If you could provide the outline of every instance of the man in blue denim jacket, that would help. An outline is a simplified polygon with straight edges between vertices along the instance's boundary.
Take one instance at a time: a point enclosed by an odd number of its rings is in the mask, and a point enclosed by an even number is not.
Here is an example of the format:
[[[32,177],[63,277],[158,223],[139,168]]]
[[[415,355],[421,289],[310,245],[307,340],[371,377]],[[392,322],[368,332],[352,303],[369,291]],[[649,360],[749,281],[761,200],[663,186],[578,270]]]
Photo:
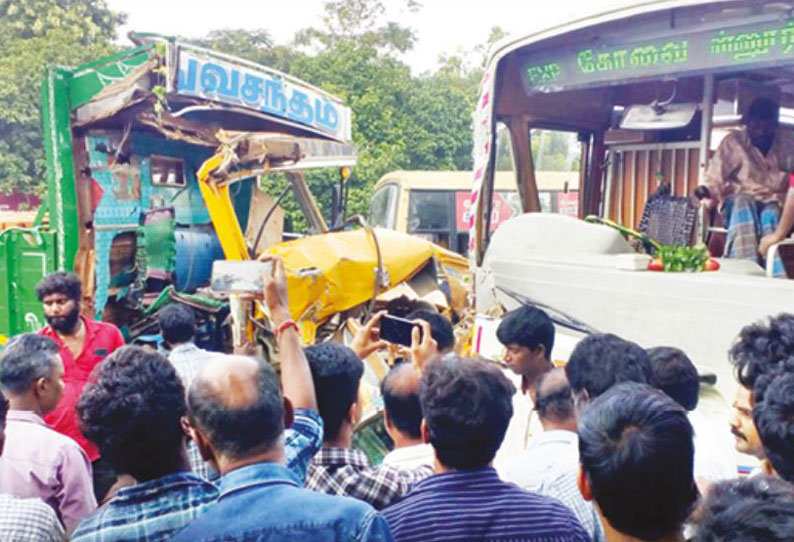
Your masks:
[[[225,363],[206,365],[188,391],[188,414],[198,448],[205,460],[211,461],[221,473],[219,499],[206,512],[173,538],[174,542],[208,542],[226,540],[255,540],[259,542],[293,540],[389,542],[393,539],[383,517],[368,504],[349,498],[324,495],[302,488],[301,481],[285,466],[284,427],[290,425],[293,415],[291,399],[282,396],[275,371],[269,364],[260,364],[249,358],[231,356]],[[267,302],[274,321],[279,322],[277,336],[281,351],[295,352],[297,338],[283,336],[289,325],[288,314],[278,314],[286,305],[286,288],[281,261],[276,261],[271,275],[265,277]],[[308,365],[296,364],[293,369],[305,370],[306,381],[312,380]]]
[[[125,347],[114,353],[100,366],[96,380],[88,385],[78,405],[79,414],[87,437],[93,440],[119,473],[135,479],[132,486],[121,488],[113,499],[79,525],[71,540],[82,542],[164,542],[209,508],[218,498],[219,488],[189,470],[181,421],[186,411],[185,392],[173,365],[161,354],[136,347]],[[284,434],[283,443],[286,466],[302,483],[309,462],[322,445],[322,421],[318,414],[314,388],[297,330],[290,325],[279,336],[283,392],[294,405],[294,423]],[[271,288],[267,301],[276,325],[289,316],[285,290]],[[229,357],[219,354],[214,362],[224,365]],[[245,434],[248,428],[228,430]],[[186,427],[191,436],[194,429]]]

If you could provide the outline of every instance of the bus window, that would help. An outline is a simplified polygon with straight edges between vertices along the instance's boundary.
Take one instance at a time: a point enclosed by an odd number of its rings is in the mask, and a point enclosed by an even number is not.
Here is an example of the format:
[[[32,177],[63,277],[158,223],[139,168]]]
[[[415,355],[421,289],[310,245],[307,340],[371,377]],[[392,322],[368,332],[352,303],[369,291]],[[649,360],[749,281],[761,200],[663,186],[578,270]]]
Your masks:
[[[578,193],[581,147],[575,133],[549,130],[533,129],[531,133],[531,147],[541,208],[542,212],[549,212],[577,216],[578,212]]]
[[[414,190],[410,191],[409,204],[408,233],[417,234],[442,246],[449,248],[449,238],[452,231],[452,223],[451,218],[454,207],[453,202],[454,192],[448,191],[425,191]]]
[[[388,184],[379,189],[371,198],[369,217],[370,226],[388,229],[394,229],[396,220],[396,206],[399,187],[395,184]]]

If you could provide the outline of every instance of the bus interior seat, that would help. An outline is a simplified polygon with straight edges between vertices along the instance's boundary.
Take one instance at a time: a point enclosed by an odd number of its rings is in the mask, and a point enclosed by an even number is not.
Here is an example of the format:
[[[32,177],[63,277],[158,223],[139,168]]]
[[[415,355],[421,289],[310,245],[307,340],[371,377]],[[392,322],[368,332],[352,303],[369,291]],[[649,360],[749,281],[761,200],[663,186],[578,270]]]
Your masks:
[[[712,257],[720,257],[724,256],[727,239],[727,229],[723,214],[716,209],[711,209],[706,212],[706,219],[708,224],[706,230],[706,245]]]
[[[661,183],[646,201],[638,228],[642,232],[664,245],[673,245],[692,246],[694,239],[695,227],[697,216],[697,208],[689,198],[673,196],[669,183]]]

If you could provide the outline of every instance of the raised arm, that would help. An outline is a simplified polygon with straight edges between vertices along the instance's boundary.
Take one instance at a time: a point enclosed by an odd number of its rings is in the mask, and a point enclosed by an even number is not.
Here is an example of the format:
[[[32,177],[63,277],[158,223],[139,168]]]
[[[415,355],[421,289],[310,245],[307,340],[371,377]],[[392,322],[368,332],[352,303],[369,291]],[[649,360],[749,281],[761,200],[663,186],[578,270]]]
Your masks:
[[[301,408],[317,411],[317,401],[311,372],[305,356],[297,325],[292,321],[288,306],[288,298],[285,272],[282,260],[276,257],[262,257],[263,261],[273,261],[271,272],[264,275],[264,292],[265,302],[270,314],[271,321],[276,331],[276,339],[280,355],[281,377],[283,392],[285,396],[289,398],[295,408]]]

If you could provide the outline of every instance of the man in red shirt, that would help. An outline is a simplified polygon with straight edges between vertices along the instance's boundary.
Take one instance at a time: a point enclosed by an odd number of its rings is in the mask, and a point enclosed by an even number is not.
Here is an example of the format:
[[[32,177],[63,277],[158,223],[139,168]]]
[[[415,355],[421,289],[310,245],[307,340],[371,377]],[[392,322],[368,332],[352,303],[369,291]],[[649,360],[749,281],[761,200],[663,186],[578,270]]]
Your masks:
[[[98,449],[84,437],[80,431],[76,410],[76,404],[94,367],[115,350],[124,345],[124,340],[118,328],[111,324],[88,319],[80,315],[80,303],[82,292],[81,281],[76,275],[59,271],[45,276],[36,288],[37,295],[42,304],[48,325],[40,333],[53,339],[58,343],[64,367],[64,387],[62,397],[55,410],[45,416],[45,421],[57,431],[75,440],[83,449],[92,463],[95,493],[99,502],[115,480],[115,474],[100,458]]]

